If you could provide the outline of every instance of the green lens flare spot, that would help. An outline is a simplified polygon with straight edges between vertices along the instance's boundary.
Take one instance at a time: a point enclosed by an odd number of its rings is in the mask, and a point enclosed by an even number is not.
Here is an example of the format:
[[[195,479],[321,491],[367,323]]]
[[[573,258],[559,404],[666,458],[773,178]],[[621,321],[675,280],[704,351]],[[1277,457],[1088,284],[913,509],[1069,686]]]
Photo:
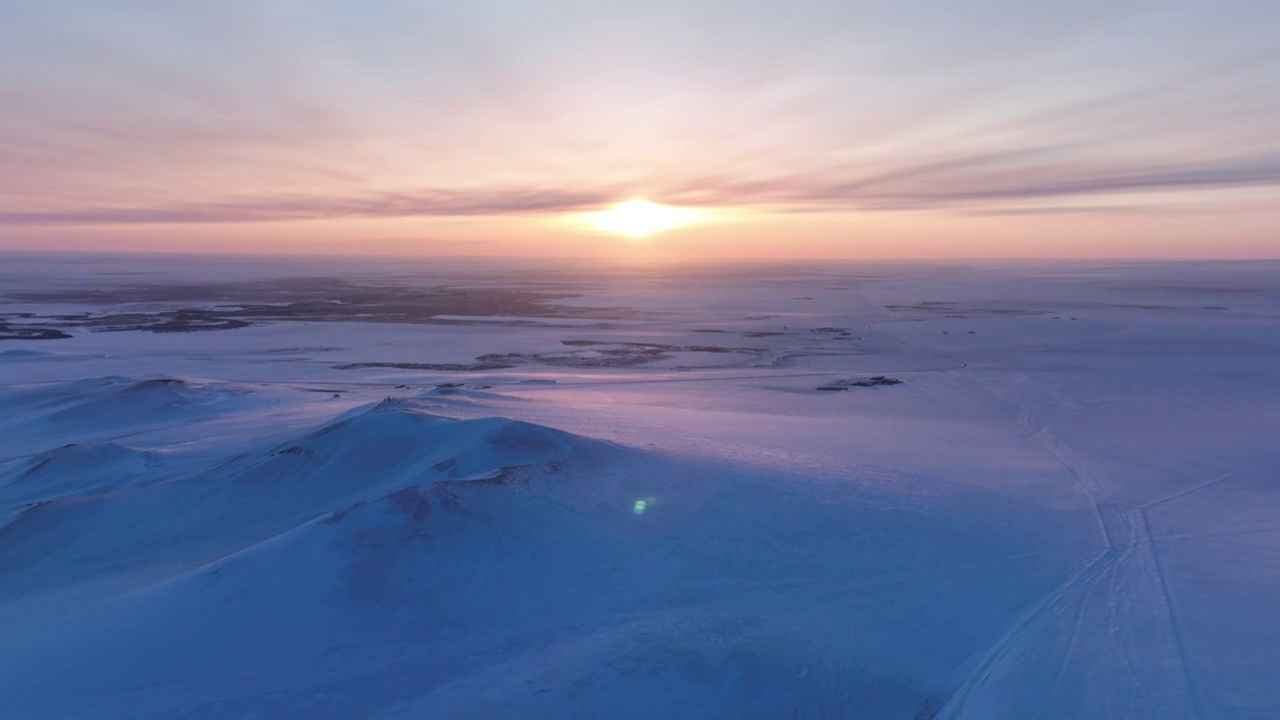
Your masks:
[[[647,505],[644,500],[637,500],[634,505],[633,510],[636,515],[642,515],[646,509]]]

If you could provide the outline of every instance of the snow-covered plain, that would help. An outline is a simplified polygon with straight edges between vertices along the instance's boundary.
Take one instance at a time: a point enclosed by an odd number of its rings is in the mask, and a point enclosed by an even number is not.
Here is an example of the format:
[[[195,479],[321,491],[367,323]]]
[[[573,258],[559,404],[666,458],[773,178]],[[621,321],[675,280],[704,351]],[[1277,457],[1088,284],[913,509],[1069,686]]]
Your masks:
[[[0,373],[0,716],[7,718],[264,717],[347,718],[1275,718],[1280,710],[1280,263],[848,265],[666,268],[406,261],[41,257],[0,257]]]

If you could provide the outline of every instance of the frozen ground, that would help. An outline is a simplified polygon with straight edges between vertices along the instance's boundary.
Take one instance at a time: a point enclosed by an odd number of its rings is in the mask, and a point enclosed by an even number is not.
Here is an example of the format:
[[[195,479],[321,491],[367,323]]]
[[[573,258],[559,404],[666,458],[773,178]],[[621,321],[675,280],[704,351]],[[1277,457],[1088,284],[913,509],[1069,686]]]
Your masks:
[[[0,593],[0,707],[4,718],[269,717],[346,718],[1277,718],[1280,707],[1280,264],[845,265],[702,269],[303,261],[8,256],[0,259]]]

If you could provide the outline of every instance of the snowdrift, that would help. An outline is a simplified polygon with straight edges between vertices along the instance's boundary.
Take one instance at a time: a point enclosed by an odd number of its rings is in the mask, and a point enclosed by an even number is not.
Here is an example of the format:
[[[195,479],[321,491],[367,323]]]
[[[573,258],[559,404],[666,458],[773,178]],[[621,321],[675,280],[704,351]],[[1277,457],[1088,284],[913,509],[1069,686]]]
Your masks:
[[[161,463],[161,454],[112,442],[92,444],[70,444],[23,460],[8,474],[12,479],[0,488],[0,504],[30,504],[63,498],[96,494],[124,487],[146,476]]]

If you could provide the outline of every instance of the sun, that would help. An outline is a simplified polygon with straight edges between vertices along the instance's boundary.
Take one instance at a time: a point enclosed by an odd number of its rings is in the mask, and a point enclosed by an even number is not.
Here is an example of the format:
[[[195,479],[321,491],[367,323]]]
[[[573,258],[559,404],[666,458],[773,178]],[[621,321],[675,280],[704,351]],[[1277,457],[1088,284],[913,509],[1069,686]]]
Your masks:
[[[606,210],[588,214],[585,219],[589,224],[602,231],[640,238],[688,224],[696,218],[696,212],[689,209],[663,205],[640,199],[634,199],[619,203]]]

